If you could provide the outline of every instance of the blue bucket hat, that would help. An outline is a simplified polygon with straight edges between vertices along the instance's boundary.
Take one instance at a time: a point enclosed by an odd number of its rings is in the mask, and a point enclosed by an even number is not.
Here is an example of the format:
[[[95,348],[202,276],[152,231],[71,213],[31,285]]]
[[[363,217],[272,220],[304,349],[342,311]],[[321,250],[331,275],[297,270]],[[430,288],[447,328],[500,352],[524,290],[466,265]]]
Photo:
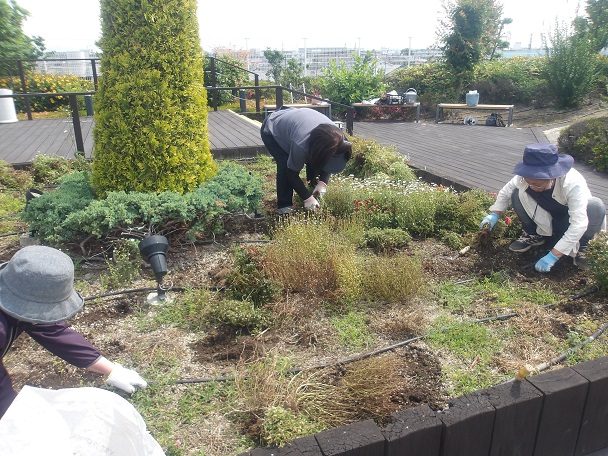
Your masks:
[[[64,253],[51,247],[41,246],[28,246],[18,251],[9,262],[0,265],[0,309],[10,316],[22,321],[39,324],[55,323],[66,319],[77,313],[83,306],[85,300],[73,289],[74,275],[74,266],[70,257]]]
[[[516,164],[512,173],[526,178],[541,179],[553,179],[559,177],[565,176],[572,167],[574,160],[572,156],[565,154],[559,154],[557,146],[551,143],[538,143],[527,146],[524,150],[523,160]]]

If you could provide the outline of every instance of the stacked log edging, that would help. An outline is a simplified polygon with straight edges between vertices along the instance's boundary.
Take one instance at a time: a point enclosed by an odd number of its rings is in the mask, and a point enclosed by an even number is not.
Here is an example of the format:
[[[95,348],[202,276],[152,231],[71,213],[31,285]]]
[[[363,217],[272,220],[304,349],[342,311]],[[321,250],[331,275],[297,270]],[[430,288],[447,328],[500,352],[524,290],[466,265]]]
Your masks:
[[[521,381],[512,381],[456,398],[451,401],[447,410],[435,411],[424,405],[395,413],[386,426],[380,428],[370,419],[300,438],[281,448],[257,448],[237,456],[458,456],[514,456],[579,456],[608,454],[608,357],[603,357],[573,366],[529,377]]]

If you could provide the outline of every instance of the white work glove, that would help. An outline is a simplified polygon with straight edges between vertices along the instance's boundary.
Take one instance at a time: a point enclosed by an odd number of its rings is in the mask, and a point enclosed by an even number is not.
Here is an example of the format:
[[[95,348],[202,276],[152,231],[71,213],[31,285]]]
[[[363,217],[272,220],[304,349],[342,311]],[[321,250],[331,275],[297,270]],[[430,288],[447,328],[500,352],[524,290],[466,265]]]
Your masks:
[[[320,207],[320,205],[316,198],[312,196],[304,200],[304,207],[308,210],[315,210]]]
[[[114,363],[114,367],[110,374],[106,380],[106,383],[122,390],[130,394],[134,392],[137,386],[143,389],[147,387],[147,383],[135,370],[128,369],[117,363]]]
[[[324,182],[320,181],[319,180],[315,188],[312,193],[313,195],[321,198],[325,196],[327,190],[327,186]]]

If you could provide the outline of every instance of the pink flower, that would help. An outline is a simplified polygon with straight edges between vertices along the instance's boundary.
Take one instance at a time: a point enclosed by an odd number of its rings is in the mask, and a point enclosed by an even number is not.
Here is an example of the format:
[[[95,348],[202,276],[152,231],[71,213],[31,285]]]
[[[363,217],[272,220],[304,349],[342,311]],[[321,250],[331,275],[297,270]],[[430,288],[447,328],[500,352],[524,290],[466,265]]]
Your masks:
[[[505,217],[505,221],[506,225],[509,225],[507,226],[511,225],[512,221],[510,217],[506,216]]]

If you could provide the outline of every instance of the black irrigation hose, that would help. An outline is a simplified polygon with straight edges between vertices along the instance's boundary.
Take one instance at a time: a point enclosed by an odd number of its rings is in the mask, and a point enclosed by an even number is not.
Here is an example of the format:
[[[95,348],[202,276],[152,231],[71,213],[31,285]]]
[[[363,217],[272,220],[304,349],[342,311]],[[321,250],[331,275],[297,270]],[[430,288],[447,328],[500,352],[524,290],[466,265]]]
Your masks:
[[[28,232],[26,231],[18,231],[20,232],[15,232],[3,234],[0,235],[0,237],[6,237],[11,236],[23,234]]]
[[[107,293],[90,297],[84,297],[84,302],[88,301],[101,298],[126,294],[145,292],[152,291],[156,291],[159,289],[156,287],[147,287],[143,288],[124,290]],[[212,286],[192,286],[190,287],[179,287],[161,288],[161,290],[168,292],[168,291],[183,292],[189,289],[198,289],[205,288],[214,291],[221,291],[226,287]]]
[[[333,363],[327,363],[309,368],[306,370],[315,370],[335,366],[339,366],[365,359],[402,347],[426,337],[426,335],[414,337],[377,350],[348,358],[344,360]],[[545,369],[564,360],[567,355],[574,352],[590,342],[596,339],[608,328],[608,323],[606,323],[595,333],[587,338],[586,340],[557,357],[544,364],[548,364]],[[217,377],[215,378],[183,379],[174,381],[177,384],[208,383],[215,382],[225,382],[234,380],[234,377]],[[492,321],[503,321],[520,315],[516,313],[510,313],[472,320],[471,323],[482,323]],[[599,286],[594,286],[583,292],[573,296],[562,302],[566,302],[570,300],[581,298],[599,290]],[[294,374],[300,373],[304,369],[296,368],[287,371],[287,373]],[[550,307],[556,304],[548,304],[542,308]]]

